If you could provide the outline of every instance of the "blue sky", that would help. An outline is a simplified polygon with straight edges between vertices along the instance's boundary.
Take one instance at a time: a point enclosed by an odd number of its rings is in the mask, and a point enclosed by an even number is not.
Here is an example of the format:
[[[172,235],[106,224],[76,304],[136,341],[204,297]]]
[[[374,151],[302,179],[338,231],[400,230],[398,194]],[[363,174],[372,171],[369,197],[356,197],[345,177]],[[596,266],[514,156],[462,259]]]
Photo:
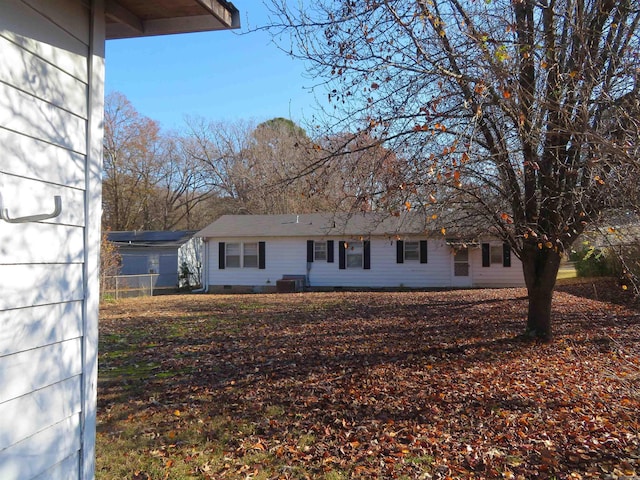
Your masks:
[[[185,115],[196,116],[222,121],[249,120],[262,121],[277,117],[289,118],[299,123],[310,119],[317,108],[314,93],[310,91],[313,81],[305,77],[304,64],[289,57],[272,43],[270,35],[265,32],[255,32],[242,35],[233,32],[247,32],[248,28],[266,24],[268,20],[266,9],[260,0],[235,0],[234,5],[240,10],[242,28],[238,31],[211,32],[108,41],[106,47],[106,92],[118,91],[124,94],[141,114],[159,122],[164,130],[183,127]]]

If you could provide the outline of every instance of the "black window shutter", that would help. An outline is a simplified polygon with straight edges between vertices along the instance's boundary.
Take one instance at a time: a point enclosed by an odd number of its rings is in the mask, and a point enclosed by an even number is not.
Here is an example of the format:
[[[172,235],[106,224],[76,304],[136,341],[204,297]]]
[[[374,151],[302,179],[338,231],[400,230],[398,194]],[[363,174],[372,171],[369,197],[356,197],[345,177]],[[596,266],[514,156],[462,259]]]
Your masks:
[[[510,247],[508,243],[504,243],[503,246],[503,267],[511,267],[511,251]]]
[[[490,244],[486,243],[482,243],[482,266],[485,267],[490,267]]]
[[[396,245],[396,263],[400,264],[404,262],[404,241],[400,240],[397,240]]]
[[[225,243],[223,242],[219,242],[219,269],[225,269]]]
[[[421,240],[419,244],[419,249],[420,263],[424,264],[428,263],[428,244],[427,240]]]
[[[258,264],[259,269],[265,269],[266,267],[265,257],[266,251],[266,246],[264,241],[262,241],[258,243],[258,260],[259,266]]]
[[[327,243],[327,262],[330,263],[334,263],[334,241],[332,240],[328,240]]]
[[[369,270],[371,267],[371,247],[370,243],[372,243],[368,240],[365,240],[363,243],[364,264],[363,267],[364,269]]]
[[[314,241],[312,240],[307,240],[307,262],[310,263],[314,261]]]
[[[343,241],[339,241],[338,246],[339,244],[339,269],[345,269],[346,267],[346,253],[345,242]]]

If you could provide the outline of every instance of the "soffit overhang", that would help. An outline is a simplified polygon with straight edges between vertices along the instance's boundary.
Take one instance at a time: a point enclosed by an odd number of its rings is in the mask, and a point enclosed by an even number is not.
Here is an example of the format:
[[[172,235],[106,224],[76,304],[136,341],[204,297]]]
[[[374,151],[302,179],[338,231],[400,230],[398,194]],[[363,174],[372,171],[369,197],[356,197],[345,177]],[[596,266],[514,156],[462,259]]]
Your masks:
[[[239,12],[231,2],[220,0],[105,0],[106,26],[106,39],[113,39],[130,38],[194,32],[235,29],[240,27]]]

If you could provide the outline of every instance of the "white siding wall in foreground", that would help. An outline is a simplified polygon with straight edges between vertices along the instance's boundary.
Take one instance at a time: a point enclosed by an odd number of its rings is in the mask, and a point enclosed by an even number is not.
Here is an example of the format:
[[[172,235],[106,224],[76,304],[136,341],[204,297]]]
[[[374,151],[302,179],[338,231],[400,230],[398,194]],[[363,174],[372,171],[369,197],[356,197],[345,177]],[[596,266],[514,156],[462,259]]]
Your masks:
[[[103,16],[100,3],[95,1],[97,14],[93,14],[87,2],[76,0],[1,0],[0,5],[0,192],[2,204],[13,218],[54,211],[54,194],[62,198],[62,212],[58,217],[38,222],[15,224],[0,221],[0,417],[0,478],[4,480],[21,479],[68,479],[93,477],[94,452],[97,324],[97,276],[100,210],[101,121],[103,108]]]
[[[406,261],[400,264],[396,263],[396,240],[384,238],[372,238],[371,243],[371,267],[368,271],[361,268],[339,270],[338,242],[353,239],[329,238],[226,238],[225,243],[236,243],[265,241],[266,268],[262,270],[255,268],[218,268],[218,241],[211,239],[206,243],[208,250],[207,258],[208,286],[241,286],[272,287],[285,275],[308,275],[310,287],[317,287],[430,288],[460,286],[460,279],[453,278],[453,256],[450,248],[444,240],[428,239],[428,262],[424,264],[417,261]],[[510,268],[495,264],[490,267],[482,267],[482,257],[480,248],[471,248],[469,252],[470,274],[468,286],[483,287],[524,286],[521,264],[512,253]],[[323,241],[334,240],[334,262],[318,261],[307,264],[306,240]],[[423,240],[417,237],[404,240]]]

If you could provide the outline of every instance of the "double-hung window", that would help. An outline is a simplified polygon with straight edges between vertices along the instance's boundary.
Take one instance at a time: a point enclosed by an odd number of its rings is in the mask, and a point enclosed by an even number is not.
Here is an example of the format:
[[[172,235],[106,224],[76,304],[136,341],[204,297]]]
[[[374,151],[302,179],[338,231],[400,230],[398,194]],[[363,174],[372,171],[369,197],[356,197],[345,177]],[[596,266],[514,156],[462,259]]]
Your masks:
[[[459,277],[469,277],[469,252],[468,248],[464,247],[465,248],[456,249],[454,255],[454,276]]]
[[[396,247],[397,247],[396,254],[396,263],[413,262],[419,262],[423,264],[426,264],[428,260],[428,248],[427,240],[397,240]]]
[[[363,268],[363,263],[364,253],[363,242],[358,241],[356,242],[349,242],[346,246],[346,268]]]
[[[353,241],[349,240],[347,241],[339,241],[338,245],[339,263],[339,270],[350,269],[358,269],[371,270],[371,241],[367,240]]]
[[[404,261],[420,261],[420,251],[419,246],[420,246],[418,241],[404,241]]]
[[[307,240],[307,263],[320,262],[334,263],[334,240],[320,240],[322,241]]]
[[[226,243],[226,259],[225,264],[227,268],[241,268],[241,256],[242,244],[238,243]]]
[[[314,242],[314,260],[317,261],[326,261],[327,259],[327,242],[325,241],[318,241]]]
[[[481,247],[482,249],[482,267],[490,267],[494,265],[501,265],[504,267],[511,267],[511,251],[510,246],[506,243],[500,245],[498,244],[483,243]]]
[[[490,248],[490,261],[491,265],[498,264],[502,264],[503,262],[503,249],[502,245],[498,246],[499,245],[491,245]]]
[[[258,268],[258,243],[243,243],[243,268]]]
[[[245,243],[219,242],[219,269],[230,268],[255,268],[264,269],[265,242],[247,242]]]

